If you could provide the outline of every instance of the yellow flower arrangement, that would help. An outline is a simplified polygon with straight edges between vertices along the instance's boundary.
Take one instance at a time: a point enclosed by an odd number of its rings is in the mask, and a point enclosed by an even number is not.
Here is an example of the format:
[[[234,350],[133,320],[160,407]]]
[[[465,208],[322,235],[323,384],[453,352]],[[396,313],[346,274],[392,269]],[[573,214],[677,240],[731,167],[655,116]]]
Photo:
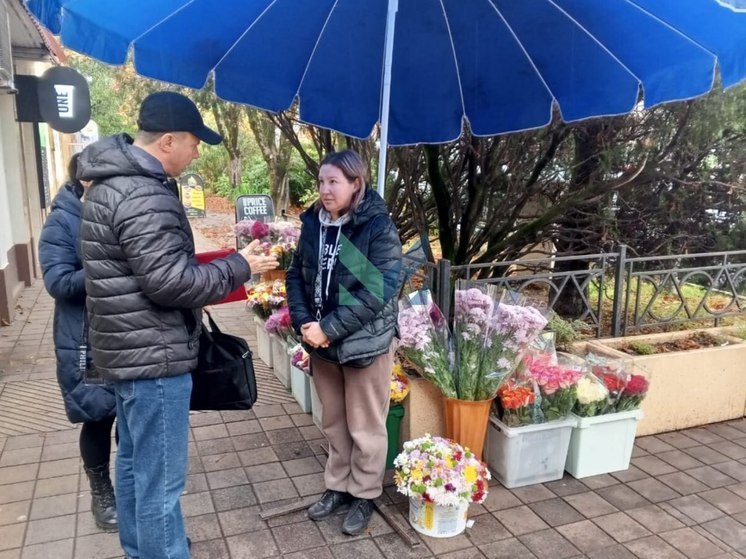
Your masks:
[[[391,385],[391,404],[400,404],[406,397],[410,390],[410,382],[408,377],[404,371],[402,365],[397,361],[394,365],[392,370]]]

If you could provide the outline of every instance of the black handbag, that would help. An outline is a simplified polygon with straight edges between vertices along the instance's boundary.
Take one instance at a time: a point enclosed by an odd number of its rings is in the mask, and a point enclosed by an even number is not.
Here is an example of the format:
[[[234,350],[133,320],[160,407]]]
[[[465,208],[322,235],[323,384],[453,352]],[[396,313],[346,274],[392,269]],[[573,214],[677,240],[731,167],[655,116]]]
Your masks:
[[[211,315],[207,313],[210,331],[203,324],[199,340],[198,368],[192,373],[193,385],[190,406],[190,410],[250,410],[257,399],[257,389],[251,351],[245,339],[221,332]]]

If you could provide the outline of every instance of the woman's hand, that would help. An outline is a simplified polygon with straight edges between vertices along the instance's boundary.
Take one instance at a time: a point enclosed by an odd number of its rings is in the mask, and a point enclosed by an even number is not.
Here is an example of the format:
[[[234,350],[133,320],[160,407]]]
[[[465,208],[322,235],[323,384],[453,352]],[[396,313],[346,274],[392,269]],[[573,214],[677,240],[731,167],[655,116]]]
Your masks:
[[[303,337],[303,341],[315,349],[320,347],[325,348],[330,345],[330,341],[321,328],[319,322],[310,322],[301,326],[301,332]]]

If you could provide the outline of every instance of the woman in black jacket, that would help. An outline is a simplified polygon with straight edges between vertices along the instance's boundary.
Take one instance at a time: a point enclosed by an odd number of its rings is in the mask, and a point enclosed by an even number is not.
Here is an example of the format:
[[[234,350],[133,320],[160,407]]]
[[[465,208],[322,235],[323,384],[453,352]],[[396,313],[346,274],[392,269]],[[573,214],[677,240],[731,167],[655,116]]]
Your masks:
[[[109,473],[109,457],[111,449],[111,434],[116,412],[114,391],[111,386],[86,384],[80,366],[81,344],[87,344],[84,334],[86,306],[85,277],[79,250],[81,214],[84,185],[76,178],[78,155],[72,157],[68,166],[69,180],[60,189],[52,204],[52,209],[43,227],[39,244],[39,256],[45,287],[55,301],[54,323],[53,328],[58,381],[69,420],[73,423],[82,423],[79,441],[85,471],[89,479],[92,497],[91,509],[97,526],[105,531],[116,531],[118,527],[114,494]]]
[[[328,154],[321,162],[318,181],[319,201],[301,215],[302,226],[298,249],[286,277],[287,297],[293,325],[310,351],[313,380],[323,407],[322,429],[329,442],[329,454],[325,471],[326,492],[309,510],[310,519],[318,520],[327,517],[340,506],[350,503],[350,508],[341,529],[348,535],[359,535],[367,526],[373,511],[373,499],[381,495],[387,447],[386,416],[388,412],[393,354],[392,345],[397,319],[397,296],[400,283],[402,248],[398,233],[382,198],[367,185],[367,169],[359,155],[350,150]]]

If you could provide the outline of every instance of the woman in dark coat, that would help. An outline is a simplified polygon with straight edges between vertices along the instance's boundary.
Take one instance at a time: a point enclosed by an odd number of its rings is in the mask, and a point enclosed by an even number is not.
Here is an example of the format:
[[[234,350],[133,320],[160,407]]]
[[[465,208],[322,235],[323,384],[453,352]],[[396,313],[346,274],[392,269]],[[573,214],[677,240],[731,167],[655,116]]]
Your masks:
[[[78,154],[72,157],[68,166],[69,179],[60,189],[52,204],[52,209],[43,227],[39,244],[39,257],[46,289],[55,300],[54,327],[55,352],[57,363],[57,377],[69,421],[82,424],[79,441],[85,471],[89,479],[92,497],[91,509],[98,527],[107,531],[116,531],[118,527],[114,494],[109,474],[109,458],[111,450],[111,434],[116,412],[115,398],[113,388],[102,384],[86,384],[80,364],[81,343],[88,343],[83,340],[86,296],[85,277],[79,250],[79,235],[84,185],[76,178]]]
[[[373,500],[381,494],[387,448],[386,418],[390,400],[390,383],[393,360],[392,344],[397,322],[397,298],[401,277],[402,246],[395,226],[381,197],[367,185],[367,168],[358,154],[350,150],[328,154],[321,162],[319,174],[319,202],[301,215],[302,227],[297,251],[286,277],[287,297],[293,325],[310,351],[313,381],[323,407],[322,429],[329,443],[329,454],[324,475],[326,491],[319,501],[309,508],[309,517],[315,520],[326,518],[344,504],[351,504],[341,529],[346,534],[357,535],[365,531],[373,511]]]

